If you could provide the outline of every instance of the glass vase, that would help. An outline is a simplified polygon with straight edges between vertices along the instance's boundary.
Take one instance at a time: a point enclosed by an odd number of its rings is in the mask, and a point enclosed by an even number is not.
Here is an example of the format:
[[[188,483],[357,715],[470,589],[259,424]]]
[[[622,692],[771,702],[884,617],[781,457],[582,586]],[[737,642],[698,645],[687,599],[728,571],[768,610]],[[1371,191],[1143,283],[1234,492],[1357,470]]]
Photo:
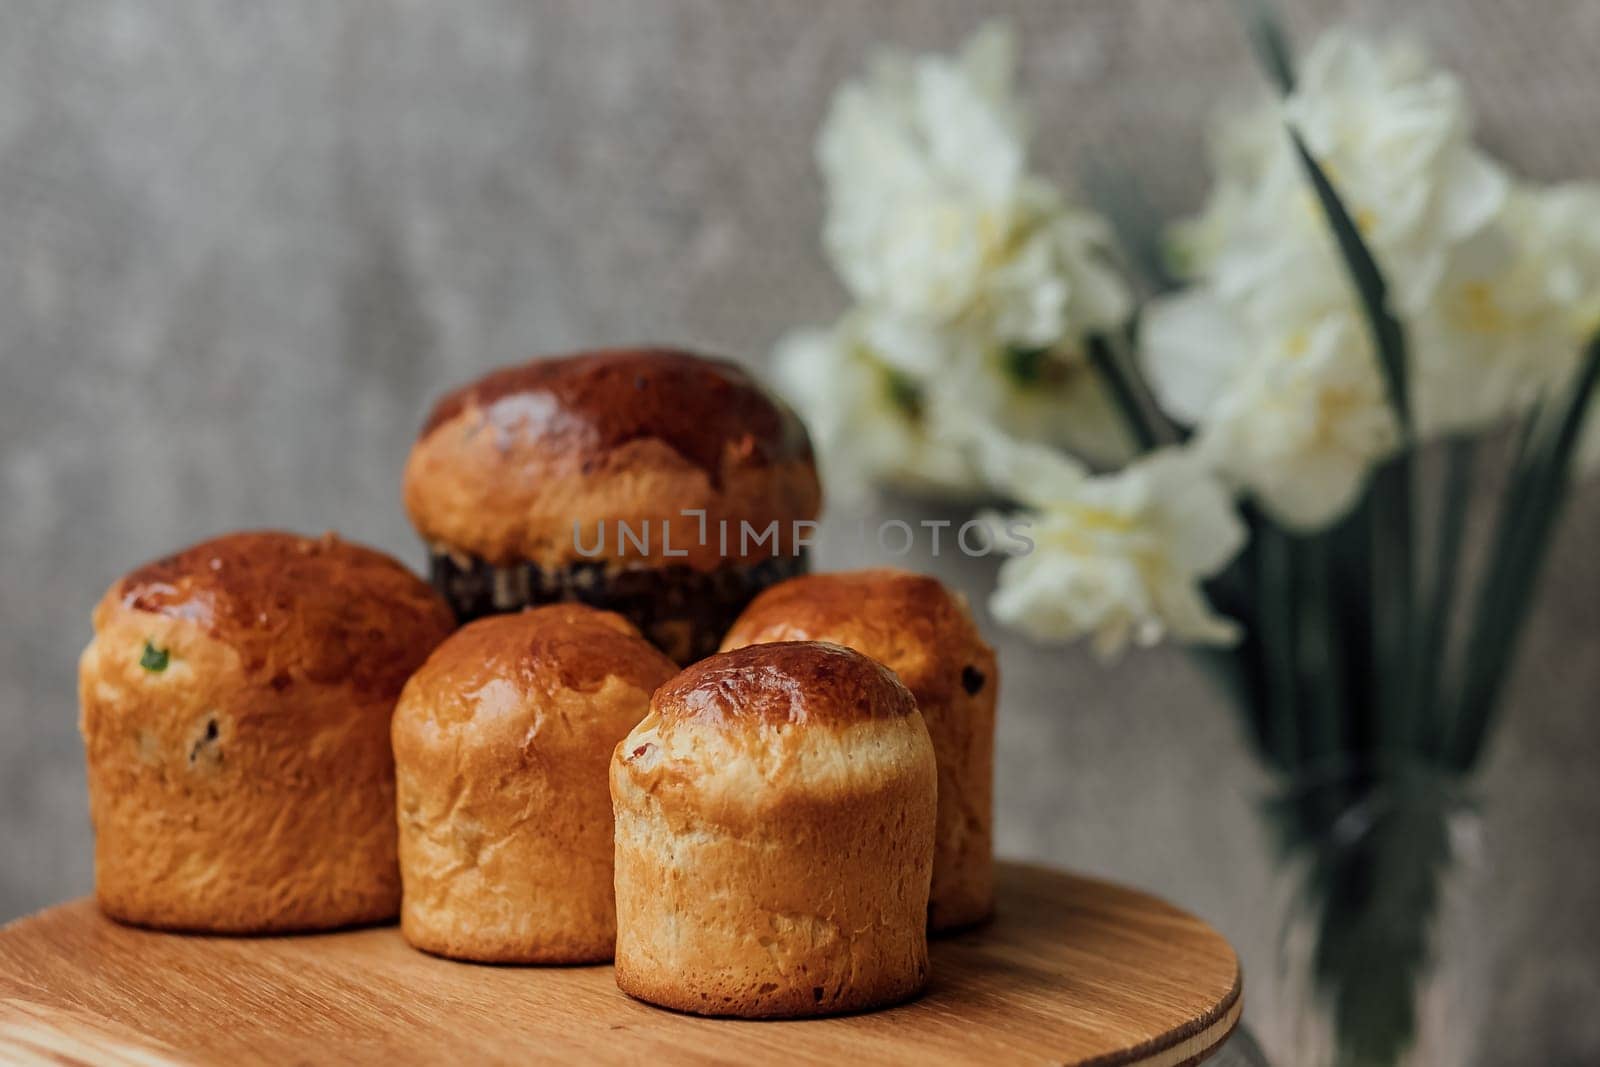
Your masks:
[[[1277,1067],[1474,1067],[1500,944],[1488,887],[1489,859],[1480,813],[1455,779],[1426,771],[1383,775],[1343,775],[1321,782],[1299,781],[1268,806],[1268,818],[1278,835],[1282,860],[1276,893],[1279,918],[1277,969],[1260,1033]]]

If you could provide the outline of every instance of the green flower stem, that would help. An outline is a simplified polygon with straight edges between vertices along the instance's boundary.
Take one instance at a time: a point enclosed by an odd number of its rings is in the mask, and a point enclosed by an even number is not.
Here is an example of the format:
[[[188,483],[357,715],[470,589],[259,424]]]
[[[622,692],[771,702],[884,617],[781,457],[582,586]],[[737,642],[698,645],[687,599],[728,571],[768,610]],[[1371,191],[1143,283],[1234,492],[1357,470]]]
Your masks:
[[[1403,327],[1390,306],[1387,284],[1376,261],[1330,180],[1312,155],[1298,132],[1290,127],[1290,137],[1336,241],[1351,281],[1360,299],[1387,384],[1390,403],[1398,418],[1402,436],[1402,457],[1410,443],[1412,424],[1409,402],[1407,346]]]
[[[1264,0],[1236,0],[1236,8],[1243,22],[1259,61],[1281,94],[1287,95],[1293,91],[1295,83],[1294,68],[1286,36],[1276,14]]]
[[[1446,444],[1445,469],[1435,530],[1435,551],[1426,609],[1420,621],[1421,630],[1415,662],[1415,696],[1413,702],[1418,714],[1425,716],[1422,741],[1429,752],[1438,753],[1447,727],[1446,710],[1440,706],[1439,696],[1445,671],[1449,640],[1449,625],[1454,605],[1477,447],[1475,438],[1457,437]]]
[[[1535,480],[1537,429],[1543,418],[1542,404],[1524,417],[1513,452],[1489,553],[1487,570],[1478,587],[1473,623],[1462,662],[1462,669],[1443,743],[1447,756],[1455,766],[1462,766],[1458,754],[1463,746],[1463,725],[1473,693],[1485,683],[1486,657],[1494,655],[1494,647],[1504,644],[1504,609],[1514,578],[1513,560],[1528,530],[1527,520]]]
[[[1381,678],[1377,691],[1382,698],[1377,744],[1392,754],[1401,756],[1417,743],[1416,709],[1411,706],[1413,641],[1416,632],[1414,571],[1412,422],[1409,403],[1407,346],[1404,329],[1390,306],[1386,280],[1334,186],[1293,128],[1289,134],[1340,250],[1347,272],[1360,300],[1388,388],[1389,400],[1401,428],[1399,452],[1379,468],[1373,480],[1373,625],[1377,637]]]
[[[1107,338],[1099,333],[1088,336],[1086,347],[1089,360],[1099,375],[1139,447],[1140,452],[1148,452],[1157,445],[1157,434],[1130,376],[1126,372]]]
[[[1299,625],[1297,667],[1301,702],[1306,710],[1307,727],[1304,740],[1306,764],[1323,767],[1339,759],[1344,741],[1340,722],[1344,707],[1341,635],[1331,594],[1332,566],[1327,535],[1320,533],[1300,540],[1296,551],[1301,610]]]
[[[1576,379],[1561,400],[1551,428],[1542,439],[1536,426],[1526,448],[1526,458],[1518,463],[1497,524],[1490,573],[1483,585],[1465,660],[1448,751],[1449,762],[1463,772],[1477,766],[1525,624],[1552,537],[1567,498],[1573,453],[1600,378],[1600,338],[1598,334],[1588,345]]]
[[[1373,505],[1371,492],[1365,494],[1354,510],[1325,534],[1328,544],[1331,605],[1341,653],[1337,668],[1343,690],[1346,746],[1355,753],[1370,750],[1381,718],[1377,687],[1380,682],[1371,603],[1373,540],[1371,534]]]
[[[1297,662],[1298,635],[1295,546],[1292,536],[1278,527],[1264,523],[1259,531],[1257,590],[1259,598],[1260,644],[1263,657],[1271,748],[1283,770],[1292,771],[1302,764],[1302,749]]]
[[[1266,766],[1277,766],[1276,755],[1272,749],[1264,673],[1264,655],[1260,646],[1262,631],[1254,579],[1263,523],[1258,511],[1247,501],[1241,503],[1240,514],[1249,531],[1244,547],[1221,573],[1205,584],[1206,597],[1219,611],[1238,622],[1243,630],[1240,642],[1232,647],[1189,646],[1195,656],[1230,697],[1252,748]]]
[[[1404,754],[1417,744],[1416,711],[1410,704],[1411,649],[1415,611],[1412,529],[1412,465],[1409,453],[1404,453],[1387,463],[1376,475],[1374,488],[1373,529],[1372,605],[1381,676],[1378,684],[1381,712],[1376,740],[1379,749],[1396,756]]]

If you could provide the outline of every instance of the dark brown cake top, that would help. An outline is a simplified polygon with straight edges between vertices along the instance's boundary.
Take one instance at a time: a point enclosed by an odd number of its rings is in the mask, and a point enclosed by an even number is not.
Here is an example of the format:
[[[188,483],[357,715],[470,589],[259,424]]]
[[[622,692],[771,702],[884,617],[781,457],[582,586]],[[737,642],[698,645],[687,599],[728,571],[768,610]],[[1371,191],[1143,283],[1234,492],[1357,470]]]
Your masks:
[[[315,538],[277,531],[231,533],[193,546],[134,570],[112,586],[102,603],[194,622],[214,638],[236,647],[247,670],[300,675],[319,683],[346,680],[357,687],[396,691],[413,666],[454,628],[453,616],[438,594],[415,574],[384,553],[345,541],[330,533]]]
[[[655,438],[715,477],[729,447],[748,465],[812,459],[811,444],[797,416],[739,367],[731,362],[671,349],[646,348],[596,351],[543,359],[497,370],[444,396],[436,405],[419,434],[422,439],[470,408],[495,409],[511,406],[519,432],[532,439],[561,439],[580,451],[603,452],[635,440]]]

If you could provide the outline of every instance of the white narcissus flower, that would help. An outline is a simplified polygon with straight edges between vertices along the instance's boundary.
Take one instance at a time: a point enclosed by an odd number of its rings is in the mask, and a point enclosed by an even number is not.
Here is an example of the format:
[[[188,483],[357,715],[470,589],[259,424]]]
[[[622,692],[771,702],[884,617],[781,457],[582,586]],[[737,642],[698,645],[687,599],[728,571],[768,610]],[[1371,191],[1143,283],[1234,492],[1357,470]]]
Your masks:
[[[866,77],[841,87],[818,139],[818,157],[827,185],[826,248],[858,305],[835,328],[782,344],[779,360],[796,401],[819,427],[819,438],[848,442],[848,459],[870,478],[915,490],[972,495],[983,491],[982,481],[952,443],[951,413],[1005,427],[1016,435],[1069,448],[1099,463],[1119,462],[1130,452],[1127,431],[1084,353],[1088,334],[1119,329],[1131,313],[1131,294],[1111,263],[1109,226],[1027,169],[1027,124],[1013,93],[1015,48],[1009,32],[988,26],[953,57],[885,54]]]
[[[1090,634],[1097,654],[1109,658],[1120,654],[1130,642],[1147,646],[1169,636],[1182,642],[1226,645],[1238,639],[1238,625],[1210,609],[1199,583],[1220,572],[1242,547],[1247,535],[1228,494],[1193,453],[1178,448],[1159,449],[1111,475],[1095,476],[1057,451],[989,434],[979,439],[977,451],[994,484],[1029,508],[1019,516],[988,516],[992,525],[1020,521],[1032,548],[1004,562],[989,606],[997,619],[1041,641],[1068,641]]]
[[[1267,512],[1285,525],[1302,529],[1321,528],[1345,513],[1359,495],[1371,467],[1392,452],[1399,439],[1398,428],[1365,324],[1353,310],[1333,308],[1313,316],[1294,310],[1254,323],[1207,287],[1198,287],[1150,303],[1142,332],[1144,370],[1160,405],[1177,419],[1197,427],[1196,449],[1229,481],[1252,494]]]
[[[1567,310],[1567,326],[1575,355],[1570,364],[1574,375],[1590,344],[1600,335],[1600,182],[1560,184],[1538,191],[1532,211],[1539,221],[1532,231],[1538,235],[1537,251],[1528,257],[1539,266],[1547,291],[1554,302]],[[1592,393],[1577,448],[1574,469],[1580,475],[1592,475],[1600,471],[1600,389]]]
[[[924,494],[956,498],[984,496],[989,489],[963,443],[975,426],[1004,426],[1010,435],[1067,449],[1096,463],[1111,465],[1125,461],[1133,451],[1128,429],[1082,350],[972,349],[943,366],[923,351],[950,343],[949,337],[908,328],[906,323],[858,307],[829,328],[794,331],[780,340],[773,354],[778,385],[807,421],[833,491],[854,494],[873,482]]]
[[[1515,198],[1520,221],[1513,224],[1514,231],[1524,236],[1526,260],[1533,264],[1548,299],[1566,309],[1569,335],[1586,344],[1600,329],[1600,182],[1573,182],[1528,190]]]
[[[819,136],[818,158],[827,186],[826,249],[852,295],[879,315],[908,319],[910,327],[951,337],[935,354],[945,362],[976,348],[1054,346],[1065,337],[1118,326],[1128,317],[1132,300],[1122,280],[1109,264],[1109,234],[1100,219],[1068,202],[1055,187],[1026,171],[1027,123],[1013,94],[1014,44],[1010,33],[993,25],[981,31],[954,57],[887,54],[879,58],[867,79],[841,87]]]
[[[1057,447],[1098,466],[1117,466],[1127,461],[1135,452],[1125,418],[1112,400],[1101,377],[1081,347],[1061,346],[1043,350],[1009,349],[991,351],[948,372],[943,389],[962,410],[978,416],[1018,438]]]
[[[1195,290],[1151,304],[1143,325],[1143,363],[1162,408],[1197,430],[1199,447],[1231,482],[1250,491],[1277,520],[1305,530],[1339,519],[1357,499],[1369,470],[1399,444],[1398,428],[1370,333],[1335,238],[1287,130],[1296,129],[1334,186],[1388,281],[1392,302],[1407,331],[1413,423],[1420,434],[1452,431],[1513,410],[1522,394],[1537,390],[1529,372],[1549,346],[1527,331],[1543,280],[1517,274],[1516,209],[1505,176],[1471,143],[1471,117],[1460,84],[1405,44],[1374,45],[1339,31],[1322,36],[1303,60],[1294,91],[1283,101],[1265,101],[1228,112],[1212,139],[1215,187],[1204,212],[1176,233],[1180,267],[1199,282]],[[1506,319],[1489,317],[1488,286],[1506,301]]]
[[[1186,273],[1209,277],[1225,297],[1248,304],[1287,277],[1318,290],[1349,285],[1335,242],[1285,126],[1296,129],[1335,187],[1389,281],[1400,310],[1409,314],[1425,307],[1456,249],[1489,226],[1501,211],[1509,185],[1504,175],[1471,141],[1471,117],[1462,88],[1453,75],[1430,66],[1421,51],[1398,41],[1379,46],[1338,30],[1321,36],[1302,62],[1294,91],[1282,101],[1229,110],[1212,137],[1216,186],[1204,213],[1179,232],[1179,260]]]
[[[1585,343],[1600,326],[1600,185],[1570,185],[1543,189],[1527,187],[1515,189],[1495,227],[1464,248],[1451,264],[1430,304],[1414,321],[1411,336],[1412,404],[1419,429],[1426,435],[1475,431],[1528,409],[1537,398],[1568,383]]]
[[[793,331],[780,340],[773,354],[777,384],[806,420],[821,461],[830,493],[852,496],[876,481],[936,495],[971,495],[982,485],[966,450],[937,429],[944,416],[945,394],[932,394],[909,375],[882,358],[869,337],[867,316],[859,312],[845,316],[834,327]]]

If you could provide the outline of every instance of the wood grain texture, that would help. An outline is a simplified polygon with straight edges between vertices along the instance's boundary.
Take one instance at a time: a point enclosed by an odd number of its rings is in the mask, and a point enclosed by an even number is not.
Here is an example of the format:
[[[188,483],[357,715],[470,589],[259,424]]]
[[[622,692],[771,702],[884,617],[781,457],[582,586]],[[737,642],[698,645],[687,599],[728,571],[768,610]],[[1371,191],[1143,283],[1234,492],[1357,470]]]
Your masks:
[[[1240,1017],[1240,971],[1233,951],[1220,935],[1194,917],[1137,891],[1037,867],[1002,863],[998,872],[998,917],[991,925],[934,943],[932,982],[918,1001],[876,1013],[791,1023],[712,1020],[674,1014],[634,1002],[616,990],[610,967],[528,968],[474,966],[432,958],[410,949],[392,926],[309,936],[243,939],[162,934],[121,927],[105,919],[88,899],[65,904],[0,929],[0,1061],[112,1064],[249,1063],[387,1064],[421,1062],[526,1063],[530,1061],[750,1063],[1031,1063],[1173,1067],[1202,1061],[1224,1041]]]

